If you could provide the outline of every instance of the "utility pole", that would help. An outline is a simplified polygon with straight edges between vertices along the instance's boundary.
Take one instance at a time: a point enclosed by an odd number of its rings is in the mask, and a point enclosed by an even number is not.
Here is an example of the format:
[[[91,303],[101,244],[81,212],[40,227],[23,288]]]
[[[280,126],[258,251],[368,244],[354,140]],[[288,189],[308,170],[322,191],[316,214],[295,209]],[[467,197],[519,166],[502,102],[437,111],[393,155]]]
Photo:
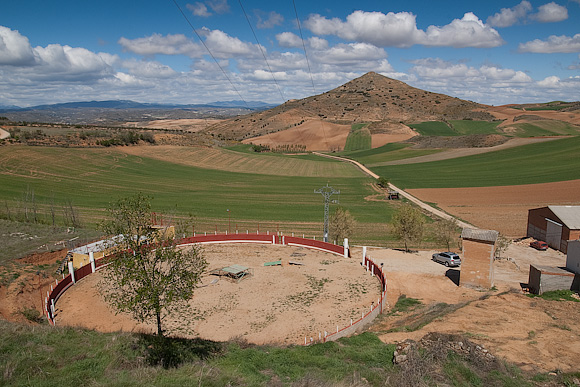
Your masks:
[[[323,195],[324,199],[324,234],[323,238],[324,242],[328,242],[329,228],[329,211],[330,197],[334,194],[340,194],[340,192],[331,187],[327,184],[326,186],[314,191],[314,193],[319,193]],[[339,201],[333,200],[333,203],[337,203]]]

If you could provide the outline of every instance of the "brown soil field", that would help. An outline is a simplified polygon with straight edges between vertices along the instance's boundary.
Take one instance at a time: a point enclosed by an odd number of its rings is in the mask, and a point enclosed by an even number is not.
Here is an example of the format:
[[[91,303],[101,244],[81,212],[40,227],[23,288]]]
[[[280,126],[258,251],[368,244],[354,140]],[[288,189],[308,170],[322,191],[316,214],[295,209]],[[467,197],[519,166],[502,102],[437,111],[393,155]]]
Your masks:
[[[420,189],[408,189],[409,193],[423,201],[434,203],[446,212],[477,226],[481,228],[496,230],[507,236],[516,237],[526,236],[528,210],[549,205],[580,205],[580,179],[562,182],[509,186],[470,188]]]
[[[339,148],[343,149],[351,127],[350,125],[343,125],[335,124],[318,120],[308,120],[302,124],[289,129],[249,139],[243,140],[242,143],[249,143],[267,145],[271,147],[275,147],[281,145],[286,145],[299,144],[306,145],[308,151],[315,150],[323,150],[328,151]]]
[[[506,120],[499,125],[500,128],[515,123],[514,119],[515,117],[528,114],[552,120],[558,120],[568,122],[572,124],[580,125],[580,111],[568,112],[553,111],[547,110],[529,111],[512,108],[508,106],[499,106],[495,107],[490,107],[486,109],[487,112],[499,119]],[[518,123],[531,122],[527,120],[519,120]]]
[[[158,129],[179,129],[191,132],[197,132],[205,129],[208,127],[221,121],[218,119],[159,119],[159,120],[132,122],[126,122],[123,126],[132,127]]]
[[[348,135],[351,129],[351,125],[343,125],[335,124],[319,120],[310,120],[298,126],[278,132],[249,139],[243,140],[242,143],[249,143],[267,145],[271,147],[282,145],[300,144],[305,145],[308,151],[329,151],[339,149],[344,149]],[[401,125],[390,129],[388,133],[374,133],[371,135],[372,139],[372,148],[380,147],[388,143],[404,141],[413,137],[417,134],[411,128]]]
[[[341,328],[360,317],[380,295],[380,285],[377,279],[364,271],[357,260],[343,258],[336,255],[298,247],[244,244],[204,246],[209,271],[236,263],[252,268],[254,276],[237,283],[210,274],[203,279],[203,287],[197,289],[188,307],[168,317],[167,326],[171,333],[189,337],[199,336],[205,339],[222,340],[241,338],[253,343],[299,344],[304,342],[304,337],[318,337],[318,332],[335,332],[337,324]],[[87,277],[65,293],[57,303],[57,324],[85,327],[102,331],[134,330],[155,332],[155,326],[147,324],[137,324],[126,314],[115,315],[99,293],[102,275],[98,272]],[[284,266],[263,266],[270,261],[281,260],[285,262]],[[288,261],[299,262],[304,265],[289,265]]]

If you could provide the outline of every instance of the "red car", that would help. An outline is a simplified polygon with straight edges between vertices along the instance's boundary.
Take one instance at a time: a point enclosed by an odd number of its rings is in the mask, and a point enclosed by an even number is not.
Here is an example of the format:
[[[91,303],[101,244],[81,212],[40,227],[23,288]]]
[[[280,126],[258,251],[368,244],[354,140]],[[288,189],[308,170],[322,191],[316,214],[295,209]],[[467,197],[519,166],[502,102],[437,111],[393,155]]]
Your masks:
[[[530,246],[538,250],[545,251],[543,250],[547,250],[548,246],[549,245],[545,242],[541,241],[534,241],[530,243]]]

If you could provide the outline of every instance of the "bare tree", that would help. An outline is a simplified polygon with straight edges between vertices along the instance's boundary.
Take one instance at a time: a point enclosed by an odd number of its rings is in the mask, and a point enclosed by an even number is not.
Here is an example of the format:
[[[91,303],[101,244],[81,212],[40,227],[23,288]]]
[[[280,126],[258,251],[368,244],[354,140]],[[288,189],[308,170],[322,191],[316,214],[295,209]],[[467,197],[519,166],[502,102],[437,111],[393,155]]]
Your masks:
[[[500,233],[496,242],[495,253],[495,254],[497,258],[501,258],[501,254],[505,252],[511,243],[512,241],[511,239]]]
[[[437,222],[435,232],[435,236],[438,242],[446,245],[448,250],[450,250],[451,244],[457,237],[458,233],[458,226],[456,218],[450,218],[448,219],[442,219]]]
[[[421,240],[424,232],[424,226],[425,220],[419,209],[414,207],[408,203],[404,203],[394,215],[392,221],[392,228],[393,234],[404,241],[405,247],[405,251],[409,253],[409,244],[417,242]]]
[[[339,243],[351,235],[355,226],[356,222],[354,218],[348,210],[344,210],[342,207],[338,207],[335,211],[330,217],[329,222],[329,232],[331,240],[337,241]]]

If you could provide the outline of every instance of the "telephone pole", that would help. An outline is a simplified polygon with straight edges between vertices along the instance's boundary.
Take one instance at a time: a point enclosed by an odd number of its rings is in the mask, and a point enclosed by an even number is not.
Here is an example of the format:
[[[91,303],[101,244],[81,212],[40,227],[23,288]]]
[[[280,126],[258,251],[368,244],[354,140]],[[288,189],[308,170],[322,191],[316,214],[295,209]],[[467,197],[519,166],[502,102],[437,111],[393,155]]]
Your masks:
[[[324,242],[328,242],[329,228],[329,211],[330,197],[334,194],[340,194],[340,192],[331,187],[327,184],[326,186],[314,191],[314,193],[319,193],[323,195],[324,199]],[[333,204],[337,202],[336,200],[333,200]]]

